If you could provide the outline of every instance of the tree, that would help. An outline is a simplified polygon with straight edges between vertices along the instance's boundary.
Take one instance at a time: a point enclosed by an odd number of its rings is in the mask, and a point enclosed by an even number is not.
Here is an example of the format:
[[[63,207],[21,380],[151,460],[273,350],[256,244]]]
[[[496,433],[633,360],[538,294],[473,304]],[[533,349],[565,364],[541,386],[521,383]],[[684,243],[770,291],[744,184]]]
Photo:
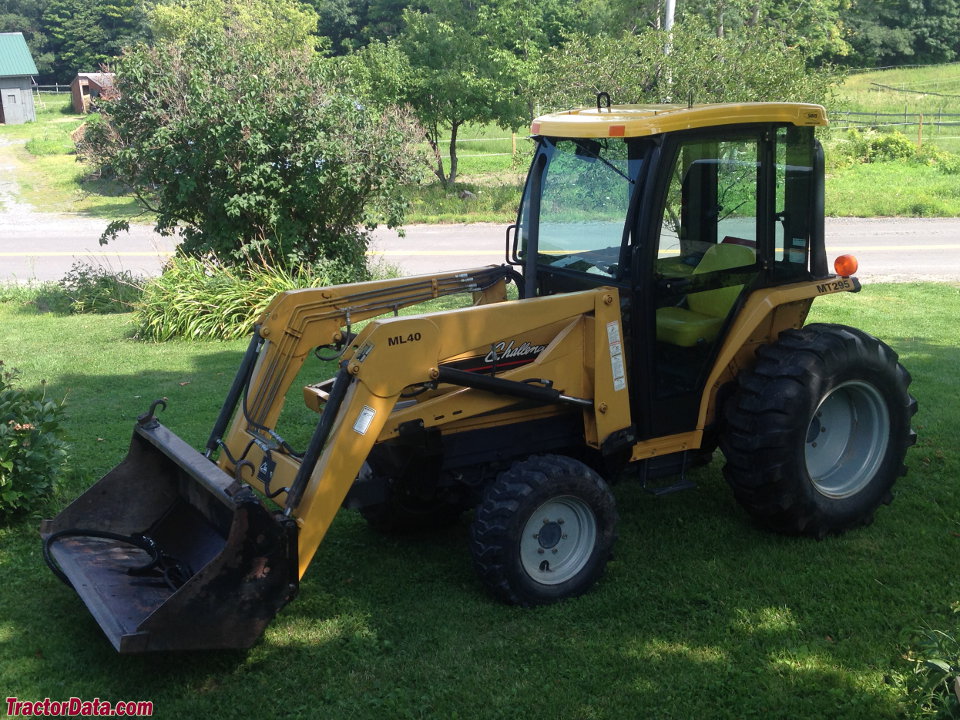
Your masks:
[[[508,126],[518,121],[522,109],[510,99],[513,77],[502,56],[496,54],[494,45],[487,36],[477,33],[477,17],[472,22],[407,10],[404,15],[405,27],[395,44],[406,58],[410,68],[400,99],[411,106],[426,129],[427,138],[435,157],[435,173],[440,180],[450,184],[455,182],[458,170],[457,143],[459,129],[467,122],[482,124],[496,122]],[[443,159],[440,149],[441,135],[448,131],[449,172],[445,174]]]
[[[430,13],[406,9],[403,16],[404,28],[400,35],[385,43],[375,42],[344,62],[350,73],[359,79],[377,104],[398,103],[408,105],[421,123],[433,153],[433,172],[443,183],[454,184],[458,173],[457,142],[459,131],[466,123],[495,124],[507,129],[518,127],[529,119],[529,85],[531,54],[538,51],[531,39],[530,27],[520,24],[531,14],[518,12],[522,6],[516,0],[472,5],[462,4],[457,0],[434,0]],[[441,144],[448,132],[447,153],[449,164],[446,169]]]
[[[715,29],[694,16],[674,25],[670,40],[672,51],[666,56],[663,51],[668,39],[665,31],[647,28],[638,33],[624,33],[612,41],[600,42],[598,38],[582,34],[573,36],[545,57],[538,85],[539,100],[547,107],[561,108],[587,103],[597,92],[606,91],[618,103],[661,102],[670,97],[674,102],[711,102],[785,100],[824,102],[834,79],[829,69],[811,70],[806,67],[806,57],[800,49],[787,47],[777,29],[763,26],[745,26],[723,38],[716,37]]]
[[[757,5],[763,9],[764,22],[781,33],[785,44],[802,51],[808,57],[808,65],[818,65],[826,58],[842,58],[850,54],[852,49],[848,42],[849,30],[846,20],[854,0],[810,0],[799,3],[794,0],[765,0]]]
[[[801,3],[794,0],[708,0],[697,4],[678,4],[678,15],[681,20],[695,17],[700,18],[713,28],[717,37],[721,38],[738,34],[743,28],[765,27],[777,30],[783,43],[789,47],[801,49],[811,63],[826,56],[843,56],[849,52],[850,48],[846,41],[847,30],[843,19],[849,10],[852,0],[805,0]]]
[[[10,0],[2,4],[0,11],[0,33],[13,32],[22,32],[40,74],[41,82],[51,79],[50,72],[55,58],[52,52],[47,50],[48,40],[42,20],[47,0]]]
[[[312,4],[317,13],[318,18],[317,29],[318,34],[328,39],[334,52],[339,53],[347,51],[357,43],[365,23],[366,3],[353,0],[315,0]]]
[[[87,131],[82,148],[85,155],[129,186],[143,206],[156,214],[156,230],[163,234],[181,233],[181,252],[198,256],[211,252],[230,262],[265,257],[285,266],[335,259],[362,267],[369,231],[382,222],[393,228],[401,224],[406,206],[398,190],[418,178],[423,161],[416,149],[420,137],[410,116],[396,110],[376,112],[360,104],[330,72],[329,62],[308,51],[280,51],[224,34],[200,33],[186,42],[162,40],[153,48],[142,47],[125,55],[116,65],[118,97],[101,102],[103,119]],[[114,236],[124,223],[113,223],[110,230]]]
[[[847,22],[850,28],[849,41],[854,50],[850,59],[855,65],[863,67],[912,63],[935,63],[953,61],[960,52],[960,3],[952,0],[854,0]]]
[[[358,49],[373,41],[384,42],[390,38],[399,34],[403,28],[403,11],[408,8],[420,9],[418,0],[309,0],[310,4],[315,8],[319,17],[318,34],[328,39],[335,54],[345,54]]]
[[[915,62],[924,63],[938,63],[954,61],[960,54],[960,2],[956,0],[913,0],[910,4],[912,9],[910,27],[914,33],[914,52]]]
[[[664,0],[583,0],[572,8],[571,17],[565,19],[563,27],[566,34],[584,33],[595,36],[618,36],[624,32],[637,32],[646,27],[659,28],[663,20],[664,8]]]
[[[312,7],[296,0],[186,0],[182,2],[168,2],[155,4],[149,14],[149,21],[155,37],[188,42],[200,32],[220,34],[227,32],[234,38],[246,43],[279,50],[302,48],[313,43],[317,27],[317,14]]]
[[[46,49],[55,56],[50,70],[58,82],[68,82],[79,72],[98,71],[102,65],[110,62],[126,46],[146,38],[147,34],[142,4],[139,0],[48,0],[42,20],[48,39]]]

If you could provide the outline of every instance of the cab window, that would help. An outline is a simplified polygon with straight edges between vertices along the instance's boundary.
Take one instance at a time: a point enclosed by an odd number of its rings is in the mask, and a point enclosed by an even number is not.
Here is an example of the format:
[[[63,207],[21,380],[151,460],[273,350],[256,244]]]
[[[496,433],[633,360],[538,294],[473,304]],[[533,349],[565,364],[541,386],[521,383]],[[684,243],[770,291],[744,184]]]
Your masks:
[[[519,223],[521,258],[536,238],[536,265],[549,269],[574,271],[613,278],[620,276],[620,257],[629,206],[642,165],[640,141],[613,138],[595,139],[568,139],[542,138],[534,163],[534,169],[524,194]]]

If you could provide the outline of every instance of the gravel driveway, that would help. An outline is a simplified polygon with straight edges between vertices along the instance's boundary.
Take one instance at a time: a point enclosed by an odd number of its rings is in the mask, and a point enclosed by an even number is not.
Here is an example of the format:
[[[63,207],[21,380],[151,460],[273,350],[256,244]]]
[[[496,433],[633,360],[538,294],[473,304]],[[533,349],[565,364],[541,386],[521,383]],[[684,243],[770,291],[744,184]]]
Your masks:
[[[109,221],[77,215],[41,213],[19,199],[14,165],[3,147],[24,142],[0,138],[0,282],[22,282],[56,280],[61,278],[78,259],[120,270],[124,269],[139,274],[158,274],[164,261],[173,253],[175,239],[160,237],[147,225],[132,225],[130,234],[122,234],[117,241],[106,246],[99,245],[99,238]]]

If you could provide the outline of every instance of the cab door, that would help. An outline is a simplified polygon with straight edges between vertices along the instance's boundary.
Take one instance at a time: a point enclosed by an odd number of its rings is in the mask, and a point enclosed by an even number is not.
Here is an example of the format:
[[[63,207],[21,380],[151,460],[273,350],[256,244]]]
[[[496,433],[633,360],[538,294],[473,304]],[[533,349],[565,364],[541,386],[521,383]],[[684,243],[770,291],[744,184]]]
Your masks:
[[[633,267],[634,296],[640,309],[634,320],[634,336],[643,340],[632,369],[633,407],[641,439],[695,430],[706,380],[730,326],[749,294],[758,287],[783,284],[811,278],[811,248],[818,225],[819,147],[811,127],[757,125],[678,133],[664,140],[657,157],[651,161],[643,212],[638,220],[638,247]]]
[[[639,320],[645,327],[638,335],[646,338],[646,368],[634,368],[646,375],[633,383],[644,392],[644,438],[694,430],[705,380],[732,319],[753,287],[760,281],[771,256],[774,220],[773,142],[767,126],[736,129],[714,129],[710,132],[679,133],[665,141],[649,206],[656,209],[648,218],[644,258],[646,267],[640,267],[638,282],[645,290],[647,312]]]

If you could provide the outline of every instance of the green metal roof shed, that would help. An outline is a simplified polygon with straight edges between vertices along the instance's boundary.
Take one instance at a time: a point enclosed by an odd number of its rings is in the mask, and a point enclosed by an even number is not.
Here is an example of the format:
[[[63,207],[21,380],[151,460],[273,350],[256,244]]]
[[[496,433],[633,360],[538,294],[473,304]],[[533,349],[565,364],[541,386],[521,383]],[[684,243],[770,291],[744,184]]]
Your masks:
[[[19,124],[36,119],[32,90],[32,76],[39,74],[22,33],[0,33],[0,123]]]

